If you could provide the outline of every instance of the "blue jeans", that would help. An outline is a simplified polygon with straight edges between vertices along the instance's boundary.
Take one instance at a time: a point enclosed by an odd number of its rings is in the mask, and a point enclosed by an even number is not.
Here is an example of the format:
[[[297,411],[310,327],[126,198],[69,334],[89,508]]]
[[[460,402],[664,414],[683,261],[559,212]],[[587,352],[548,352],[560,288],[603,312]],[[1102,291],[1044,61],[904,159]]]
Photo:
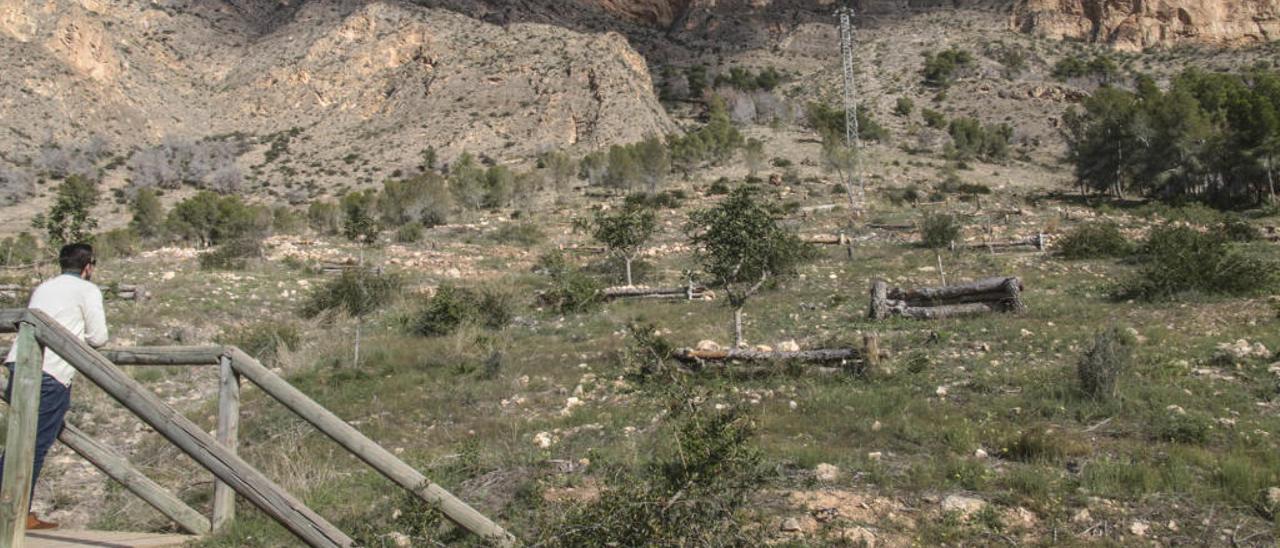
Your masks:
[[[36,482],[43,466],[46,454],[63,429],[65,416],[70,406],[71,389],[46,373],[42,377],[33,468],[31,487],[31,494],[33,499]],[[13,382],[13,364],[8,362],[5,366],[9,374],[9,381],[4,392],[4,401],[10,401]],[[0,478],[3,478],[4,457],[0,455]]]

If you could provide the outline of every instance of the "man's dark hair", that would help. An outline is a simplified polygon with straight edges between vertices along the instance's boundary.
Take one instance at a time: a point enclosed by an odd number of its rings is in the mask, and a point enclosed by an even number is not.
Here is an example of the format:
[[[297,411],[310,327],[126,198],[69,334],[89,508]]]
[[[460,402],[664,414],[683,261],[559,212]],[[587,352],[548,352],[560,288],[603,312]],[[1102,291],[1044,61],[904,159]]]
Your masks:
[[[63,271],[71,271],[80,272],[88,265],[94,263],[94,253],[91,245],[84,243],[74,243],[63,246],[60,251],[59,258],[59,263]]]

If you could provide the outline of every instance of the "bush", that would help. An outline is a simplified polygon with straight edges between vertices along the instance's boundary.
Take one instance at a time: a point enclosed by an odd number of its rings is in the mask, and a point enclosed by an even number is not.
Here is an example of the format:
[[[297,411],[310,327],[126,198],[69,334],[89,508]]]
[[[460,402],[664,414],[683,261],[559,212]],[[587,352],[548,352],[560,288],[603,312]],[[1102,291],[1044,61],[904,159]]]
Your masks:
[[[200,255],[199,264],[202,270],[241,270],[245,269],[250,259],[261,258],[262,254],[261,240],[249,238],[243,238],[224,243],[213,250]]]
[[[338,233],[340,226],[340,211],[337,203],[326,201],[314,201],[309,204],[307,212],[307,218],[308,226],[314,231],[319,234],[326,235],[334,235]]]
[[[123,228],[108,231],[98,235],[94,238],[95,256],[105,259],[113,259],[134,256],[139,250],[139,237],[131,228]]]
[[[1092,345],[1083,355],[1077,366],[1077,375],[1081,389],[1088,396],[1095,399],[1108,399],[1114,396],[1116,392],[1117,378],[1131,367],[1133,338],[1128,334],[1115,326],[1097,334]]]
[[[1212,419],[1203,413],[1192,411],[1185,411],[1175,408],[1153,410],[1148,423],[1150,437],[1157,441],[1162,441],[1195,444],[1204,444],[1212,427]]]
[[[476,324],[492,329],[501,329],[509,325],[514,317],[514,306],[508,294],[492,290],[475,290],[446,284],[439,287],[436,292],[423,308],[412,316],[408,321],[407,328],[410,333],[425,337],[449,335],[466,324]]]
[[[22,232],[17,235],[8,237],[0,242],[0,265],[7,266],[23,266],[35,264],[39,258],[40,247],[35,237],[27,232]]]
[[[1080,225],[1062,237],[1057,244],[1057,253],[1065,259],[1072,260],[1115,257],[1122,257],[1132,252],[1133,246],[1125,237],[1116,224],[1108,222],[1094,222]]]
[[[922,110],[922,116],[927,126],[936,129],[941,129],[947,127],[947,120],[945,114],[931,109],[926,108]]]
[[[306,318],[315,318],[330,313],[343,312],[350,316],[359,318],[367,315],[390,302],[398,293],[403,284],[402,280],[396,275],[370,271],[366,269],[353,269],[345,272],[341,275],[314,289],[300,310],[300,315]]]
[[[1250,242],[1260,240],[1262,236],[1258,228],[1246,220],[1234,215],[1225,215],[1222,221],[1217,228],[1218,234],[1224,239],[1231,242]]]
[[[301,334],[296,325],[274,321],[262,321],[237,328],[224,333],[216,340],[220,343],[238,347],[249,355],[254,357],[269,367],[276,365],[282,352],[299,348],[301,341]]]
[[[553,251],[540,257],[537,268],[551,280],[551,287],[541,293],[539,299],[542,304],[553,308],[562,313],[581,312],[593,308],[601,302],[602,285],[594,278],[568,264],[561,252]]]
[[[898,116],[903,117],[909,116],[914,111],[914,102],[910,97],[902,96],[897,99],[893,113]]]
[[[272,213],[264,208],[247,204],[238,195],[222,196],[209,191],[203,191],[177,204],[168,214],[166,224],[170,232],[176,237],[205,246],[217,245],[230,240],[248,238],[260,238],[265,235],[272,221]]]
[[[527,223],[507,223],[500,227],[489,235],[490,239],[499,243],[528,248],[545,241],[546,235],[537,224]]]
[[[921,229],[922,235],[922,243],[926,248],[938,250],[949,247],[951,243],[959,238],[962,227],[954,215],[943,213],[929,214],[924,218]]]
[[[821,103],[808,103],[806,110],[806,121],[821,136],[836,135],[842,138],[845,134],[846,113],[844,109],[839,107],[829,107]],[[858,137],[863,140],[880,142],[888,139],[890,133],[873,118],[868,108],[864,105],[859,105],[857,109]]]
[[[706,192],[707,195],[727,195],[730,191],[729,180],[723,176],[712,183],[708,188]]]
[[[743,512],[752,495],[764,482],[760,451],[751,445],[754,429],[751,417],[737,408],[714,412],[705,408],[706,395],[673,394],[669,430],[653,461],[639,470],[619,470],[607,476],[607,483],[598,500],[573,506],[541,530],[540,544],[555,546],[669,546],[762,545],[760,527]]]
[[[1163,226],[1154,229],[1143,247],[1141,255],[1142,266],[1137,275],[1122,286],[1115,295],[1120,298],[1138,298],[1146,300],[1159,300],[1173,298],[1184,293],[1239,295],[1258,292],[1274,287],[1275,277],[1273,265],[1266,261],[1246,255],[1238,250],[1232,249],[1221,235],[1203,233],[1185,226]]]
[[[395,241],[399,243],[415,243],[421,240],[424,236],[424,229],[422,224],[415,221],[402,226],[395,232]]]
[[[922,74],[926,86],[938,88],[944,88],[950,85],[960,71],[973,65],[973,56],[967,51],[952,47],[953,48],[937,53],[929,52],[924,55],[925,59]]]

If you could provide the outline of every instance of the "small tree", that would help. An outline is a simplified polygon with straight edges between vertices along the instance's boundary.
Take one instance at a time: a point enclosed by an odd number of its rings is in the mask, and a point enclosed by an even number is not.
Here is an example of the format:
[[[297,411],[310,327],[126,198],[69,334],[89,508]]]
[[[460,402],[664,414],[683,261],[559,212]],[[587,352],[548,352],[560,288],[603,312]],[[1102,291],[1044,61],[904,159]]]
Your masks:
[[[159,236],[165,221],[165,211],[154,189],[144,188],[138,190],[130,206],[132,217],[129,225],[141,238],[150,239]]]
[[[926,215],[924,219],[921,230],[922,234],[922,244],[927,248],[932,249],[935,253],[942,285],[946,286],[946,278],[940,251],[951,246],[952,242],[959,238],[962,227],[953,215],[944,213]]]
[[[650,208],[629,204],[611,215],[603,211],[597,211],[593,224],[592,237],[607,247],[610,254],[624,261],[625,267],[626,285],[633,286],[632,262],[652,235],[656,226],[656,216]]]
[[[845,191],[851,213],[855,217],[860,214],[862,206],[860,197],[865,194],[865,188],[854,183],[862,183],[857,174],[859,159],[858,150],[846,144],[842,135],[830,132],[824,134],[822,148],[822,157],[823,165],[828,171],[836,173],[842,186]]]
[[[1130,366],[1132,361],[1132,336],[1117,327],[1111,327],[1097,334],[1092,347],[1087,350],[1081,358],[1077,367],[1077,374],[1082,392],[1092,398],[1105,400],[1115,396],[1117,380]]]
[[[343,214],[342,233],[345,238],[362,246],[367,246],[376,243],[380,230],[380,225],[374,214],[377,196],[375,192],[371,190],[349,193],[342,198],[340,205]]]
[[[666,144],[656,136],[651,136],[633,146],[635,150],[634,155],[639,168],[641,180],[645,183],[647,192],[652,195],[656,193],[660,187],[664,185],[667,177],[671,170],[671,160]]]
[[[78,175],[71,175],[58,185],[56,200],[47,215],[37,217],[33,222],[34,228],[46,230],[51,247],[57,248],[65,244],[89,240],[99,221],[91,217],[91,210],[98,200],[99,192],[94,182]]]
[[[362,268],[345,272],[341,276],[318,288],[310,295],[300,312],[304,318],[313,318],[340,313],[344,313],[356,320],[353,356],[353,366],[359,366],[362,325],[365,318],[390,303],[394,298],[401,286],[401,281],[396,276],[370,271]]]
[[[758,139],[751,138],[746,141],[743,148],[743,159],[749,172],[749,176],[753,177],[757,176],[760,170],[764,165],[766,161],[766,154],[764,148],[764,143]]]
[[[556,193],[558,194],[566,190],[571,182],[573,177],[578,171],[578,163],[568,153],[561,151],[556,151],[548,153],[544,158],[543,161],[545,167],[548,171],[548,177],[551,182]]]
[[[797,265],[808,255],[808,246],[781,225],[781,214],[778,208],[759,197],[757,188],[741,185],[715,207],[693,212],[687,228],[703,271],[711,285],[723,289],[734,312],[734,329],[735,345],[742,345],[742,311],[747,300],[761,290],[795,274]]]

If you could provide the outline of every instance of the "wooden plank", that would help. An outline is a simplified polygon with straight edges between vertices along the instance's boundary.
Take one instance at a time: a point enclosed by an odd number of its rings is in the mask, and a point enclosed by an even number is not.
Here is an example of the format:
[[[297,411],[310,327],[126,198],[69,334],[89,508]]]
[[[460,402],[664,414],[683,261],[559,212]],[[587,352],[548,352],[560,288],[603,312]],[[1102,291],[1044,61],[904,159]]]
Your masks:
[[[165,548],[182,546],[199,538],[187,535],[100,531],[69,530],[46,530],[29,532],[27,536],[27,548],[83,548],[92,547],[101,548],[105,547],[116,548]]]
[[[152,347],[111,348],[100,349],[97,351],[116,365],[125,366],[211,366],[219,364],[219,358],[224,352],[224,346],[156,346]],[[8,348],[0,347],[0,352],[7,352]]]
[[[16,333],[18,330],[18,323],[23,320],[26,314],[26,309],[0,309],[0,333]]]
[[[210,521],[198,511],[194,510],[168,491],[135,468],[123,457],[107,446],[92,438],[68,422],[59,436],[59,440],[72,449],[112,479],[120,483],[131,492],[186,530],[194,534],[201,535],[207,534],[211,531]]]
[[[19,329],[15,367],[11,380],[12,386],[5,454],[5,465],[0,484],[0,544],[7,548],[21,548],[24,544],[26,521],[30,506],[30,499],[42,380],[42,353],[37,343],[37,326],[23,322]]]
[[[126,459],[107,446],[89,436],[68,421],[59,436],[59,440],[100,470],[110,478],[120,483],[137,496],[182,527],[193,534],[201,535],[208,534],[211,528],[209,520],[199,512],[189,507],[175,496],[132,466]]]
[[[82,341],[39,310],[28,310],[27,317],[38,327],[37,340],[53,350],[81,373],[200,464],[309,545],[324,547],[344,547],[353,545],[353,540],[316,514],[234,453],[221,445],[211,436],[138,383]]]
[[[263,365],[237,348],[229,347],[228,354],[236,371],[346,449],[386,477],[431,505],[460,527],[500,546],[515,546],[516,540],[501,527],[408,465],[278,376],[272,373]]]
[[[233,453],[238,451],[238,441],[240,386],[240,376],[234,371],[230,356],[220,356],[220,369],[217,426],[217,441]],[[218,480],[215,484],[212,514],[212,526],[215,531],[220,531],[232,522],[235,516],[235,492],[230,486]]]

